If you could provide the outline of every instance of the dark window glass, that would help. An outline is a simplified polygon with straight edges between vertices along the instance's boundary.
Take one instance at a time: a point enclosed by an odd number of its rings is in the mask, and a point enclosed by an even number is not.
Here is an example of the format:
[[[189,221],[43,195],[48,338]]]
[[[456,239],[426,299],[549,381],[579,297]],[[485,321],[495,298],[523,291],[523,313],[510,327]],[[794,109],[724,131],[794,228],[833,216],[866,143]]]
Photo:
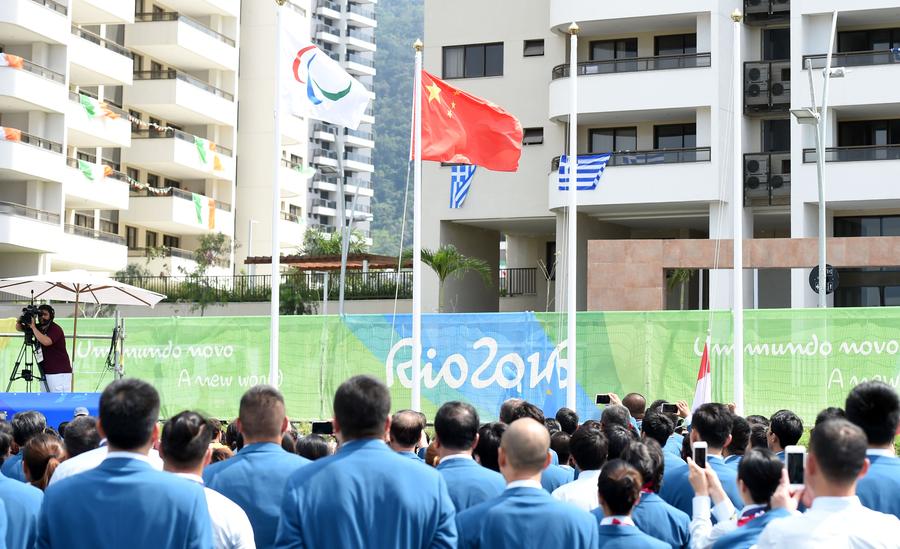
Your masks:
[[[136,181],[139,181],[140,177],[140,173],[138,169],[129,167],[128,169],[127,167],[127,176]]]
[[[678,35],[656,36],[654,40],[654,51],[656,56],[665,55],[674,55],[691,54],[696,53],[696,34],[682,34]]]
[[[180,248],[180,238],[178,237],[167,235],[163,235],[163,246],[170,248]]]
[[[900,120],[871,120],[869,121],[858,121],[838,122],[838,147],[900,144]]]
[[[502,44],[489,44],[485,46],[485,69],[484,76],[502,76],[503,72],[503,45]]]
[[[524,40],[523,53],[524,57],[537,56],[544,56],[544,39],[535,39],[533,40]]]
[[[547,242],[545,248],[545,260],[546,268],[548,272],[550,280],[555,280],[557,259],[556,254],[556,241]]]
[[[135,227],[126,226],[126,241],[128,249],[134,249],[138,247],[138,229]]]
[[[763,60],[767,61],[780,60],[785,60],[790,58],[790,28],[782,29],[765,29],[763,32]]]
[[[528,145],[543,144],[543,129],[541,126],[536,128],[525,128],[523,131],[523,145]]]
[[[762,120],[763,152],[784,152],[790,150],[790,120],[786,119],[781,119],[777,120]]]
[[[609,128],[593,129],[589,130],[589,152],[594,153],[633,151],[637,149],[636,127],[626,127],[624,128]]]
[[[442,52],[443,60],[443,75],[444,79],[455,78],[469,78],[489,76],[501,76],[503,72],[503,44],[498,42],[493,44],[482,44],[444,47]]]
[[[74,216],[74,223],[76,226],[93,229],[94,227],[94,221],[93,216],[90,216],[83,214],[76,213]]]
[[[464,71],[464,76],[468,78],[479,76],[484,76],[485,63],[483,46],[477,45],[479,46],[468,46],[465,48]]]
[[[590,44],[590,60],[594,60],[598,61],[637,57],[638,43],[636,38],[626,38],[613,40],[593,41]]]
[[[149,248],[153,248],[158,246],[158,233],[151,231],[145,231],[145,247]]]
[[[894,28],[892,29],[877,29],[857,31],[846,31],[838,33],[838,52],[883,51],[900,46],[900,29]]]
[[[152,174],[148,173],[147,176],[147,182],[148,186],[153,187],[160,187],[159,180],[159,176]]]
[[[696,147],[696,124],[673,124],[669,125],[660,125],[654,127],[654,149],[665,149],[692,148]]]

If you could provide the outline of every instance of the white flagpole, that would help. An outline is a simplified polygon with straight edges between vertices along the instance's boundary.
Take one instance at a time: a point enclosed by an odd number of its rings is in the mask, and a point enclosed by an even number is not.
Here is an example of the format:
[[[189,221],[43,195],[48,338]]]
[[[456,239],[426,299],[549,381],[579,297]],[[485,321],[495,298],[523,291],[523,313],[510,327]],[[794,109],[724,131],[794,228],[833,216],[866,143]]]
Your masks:
[[[280,183],[279,179],[281,155],[281,72],[280,62],[281,52],[281,8],[286,0],[276,0],[275,31],[275,99],[274,114],[272,211],[271,221],[272,257],[271,266],[270,331],[270,359],[268,379],[270,385],[277,386],[279,367],[280,286],[280,246],[279,237],[280,201]]]
[[[743,204],[742,119],[742,72],[740,60],[740,44],[742,13],[736,9],[731,15],[733,22],[733,155],[733,194],[732,198],[733,230],[733,328],[734,359],[733,366],[735,412],[739,415],[743,415],[744,405],[744,378],[743,299]]]
[[[576,338],[577,282],[577,183],[577,66],[577,35],[580,27],[574,22],[568,28],[570,35],[569,75],[570,81],[569,145],[568,156],[568,181],[569,186],[567,215],[568,219],[566,272],[567,276],[566,290],[567,302],[567,363],[568,369],[567,380],[566,407],[576,411],[577,401],[577,370],[576,366],[577,344]]]
[[[421,411],[421,358],[422,354],[421,331],[422,266],[421,257],[422,243],[421,224],[421,188],[422,166],[422,121],[421,117],[422,103],[422,53],[423,45],[422,41],[417,39],[414,45],[415,53],[414,102],[414,166],[413,235],[413,283],[412,328],[413,350],[412,348],[413,378],[411,394],[411,409]]]

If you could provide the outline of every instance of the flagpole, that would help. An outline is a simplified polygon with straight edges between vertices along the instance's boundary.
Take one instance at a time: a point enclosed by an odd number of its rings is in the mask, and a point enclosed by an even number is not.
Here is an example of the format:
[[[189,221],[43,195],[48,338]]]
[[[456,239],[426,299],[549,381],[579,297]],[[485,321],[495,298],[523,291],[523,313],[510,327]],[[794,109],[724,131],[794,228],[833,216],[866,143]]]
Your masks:
[[[568,178],[569,186],[567,215],[568,216],[567,251],[566,273],[567,277],[566,289],[567,301],[567,364],[568,368],[566,400],[566,407],[577,411],[577,369],[576,365],[577,345],[576,337],[577,283],[577,173],[577,35],[580,28],[574,21],[568,28],[570,35],[570,60],[569,67],[570,89],[569,139],[568,162]]]
[[[736,8],[731,16],[733,23],[733,148],[733,193],[732,197],[733,231],[733,354],[734,402],[736,414],[743,415],[744,405],[743,307],[743,215],[744,211],[743,204],[742,119],[742,72],[740,60],[740,42],[742,13]]]
[[[343,140],[343,136],[338,135],[337,140],[337,169],[338,173],[337,190],[338,196],[336,202],[341,239],[341,259],[339,281],[339,315],[344,316],[344,304],[347,258],[349,247],[349,231],[347,224],[345,208],[344,171],[344,154],[345,148]]]
[[[422,58],[423,42],[418,39],[414,42],[415,54],[414,105],[414,161],[413,170],[414,180],[413,213],[413,291],[412,314],[412,337],[413,341],[412,354],[412,370],[411,409],[421,411],[421,367],[422,345],[421,341],[422,307],[422,271],[421,252],[422,248],[421,191],[422,163],[422,119],[421,115],[422,107]]]
[[[281,70],[280,64],[281,48],[281,8],[286,0],[275,0],[276,4],[275,23],[275,79],[274,86],[275,90],[273,144],[273,173],[271,230],[272,252],[270,284],[271,284],[270,311],[270,359],[268,377],[269,385],[277,386],[279,366],[280,300],[280,251],[279,232],[280,206],[280,183],[279,178],[281,155]]]

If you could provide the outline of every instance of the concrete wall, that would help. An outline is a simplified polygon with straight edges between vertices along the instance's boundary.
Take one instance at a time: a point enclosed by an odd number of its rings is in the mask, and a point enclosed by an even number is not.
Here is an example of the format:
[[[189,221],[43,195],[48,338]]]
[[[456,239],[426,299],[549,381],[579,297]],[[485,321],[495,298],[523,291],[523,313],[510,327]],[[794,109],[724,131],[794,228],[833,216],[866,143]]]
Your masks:
[[[492,274],[492,283],[489,287],[483,283],[479,274],[469,272],[460,279],[452,276],[444,283],[444,312],[496,312],[499,308],[499,292],[498,285],[500,232],[450,222],[441,222],[441,245],[453,244],[464,255],[481,259],[487,262]],[[427,299],[438,295],[434,293],[424,292],[423,301],[423,312],[437,311],[437,299]],[[423,265],[424,281],[430,281],[436,289],[437,277],[429,267]]]

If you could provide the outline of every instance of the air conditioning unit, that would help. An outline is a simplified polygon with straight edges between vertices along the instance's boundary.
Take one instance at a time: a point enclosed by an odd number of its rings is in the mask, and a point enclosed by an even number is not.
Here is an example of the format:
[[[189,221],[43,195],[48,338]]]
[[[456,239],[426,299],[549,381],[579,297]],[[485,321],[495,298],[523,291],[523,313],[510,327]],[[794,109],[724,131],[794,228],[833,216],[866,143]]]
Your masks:
[[[770,76],[769,65],[764,63],[745,64],[744,75],[744,88],[745,102],[747,106],[768,105],[769,99],[768,97]]]

